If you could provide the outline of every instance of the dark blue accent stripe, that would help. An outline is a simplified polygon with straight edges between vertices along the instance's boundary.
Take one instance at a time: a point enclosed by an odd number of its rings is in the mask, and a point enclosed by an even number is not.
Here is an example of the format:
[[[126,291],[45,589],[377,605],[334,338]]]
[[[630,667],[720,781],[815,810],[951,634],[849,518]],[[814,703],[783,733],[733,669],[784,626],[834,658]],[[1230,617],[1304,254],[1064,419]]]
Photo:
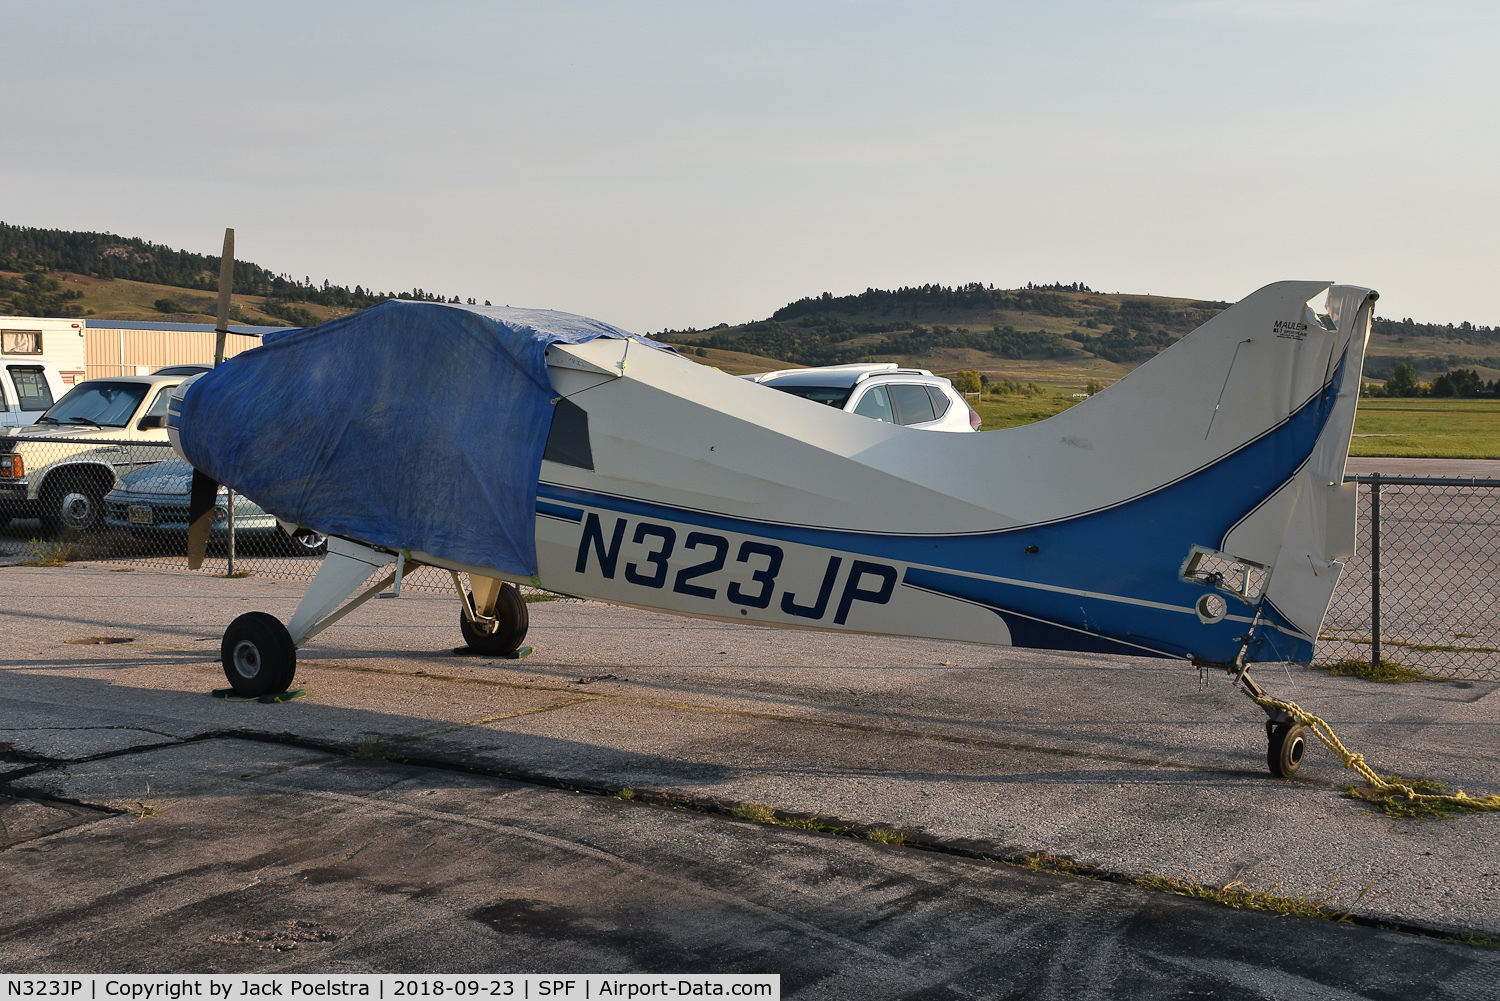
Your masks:
[[[538,500],[536,506],[537,513],[543,514],[581,524],[584,512],[580,509],[553,504],[542,500]]]

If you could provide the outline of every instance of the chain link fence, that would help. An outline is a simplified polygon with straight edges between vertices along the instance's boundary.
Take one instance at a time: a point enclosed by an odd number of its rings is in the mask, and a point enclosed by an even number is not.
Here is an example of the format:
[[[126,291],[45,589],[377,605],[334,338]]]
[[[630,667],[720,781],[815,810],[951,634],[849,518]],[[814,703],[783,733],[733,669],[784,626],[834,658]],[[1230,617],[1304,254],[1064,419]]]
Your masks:
[[[43,564],[83,560],[187,569],[188,516],[192,469],[166,442],[82,437],[0,438],[0,543],[0,555]],[[275,519],[246,498],[220,488],[206,558],[198,572],[216,575],[252,575],[311,581],[318,569],[327,542],[315,532],[288,533]],[[440,568],[422,567],[403,578],[402,589],[453,592],[452,576]]]
[[[1496,602],[1500,555],[1500,481],[1380,476],[1359,476],[1359,550],[1349,562],[1332,600],[1318,647],[1317,662],[1399,665],[1434,677],[1500,680],[1500,616]],[[186,569],[190,467],[164,443],[82,437],[0,440],[0,555],[42,563],[72,560],[113,561]],[[200,572],[219,575],[234,573],[311,580],[320,565],[324,539],[311,533],[293,537],[253,503],[226,490],[220,493],[208,554]],[[439,568],[424,567],[405,577],[402,587],[428,591],[452,591],[452,576]]]
[[[1324,622],[1315,663],[1349,663],[1405,667],[1431,677],[1500,681],[1500,614],[1496,594],[1500,571],[1500,480],[1376,475],[1345,478],[1359,483],[1359,535],[1356,555],[1348,562]]]

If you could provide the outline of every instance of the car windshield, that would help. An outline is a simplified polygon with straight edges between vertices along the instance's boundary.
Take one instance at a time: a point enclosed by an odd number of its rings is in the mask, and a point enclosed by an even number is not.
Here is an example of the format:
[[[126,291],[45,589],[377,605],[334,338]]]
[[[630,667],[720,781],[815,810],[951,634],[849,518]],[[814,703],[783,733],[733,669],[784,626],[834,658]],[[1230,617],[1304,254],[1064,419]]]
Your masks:
[[[769,388],[841,409],[848,400],[852,392],[852,388],[802,385],[773,385]]]
[[[101,427],[125,427],[151,386],[144,383],[101,381],[91,380],[75,387],[43,415],[43,420],[65,424],[95,425]]]

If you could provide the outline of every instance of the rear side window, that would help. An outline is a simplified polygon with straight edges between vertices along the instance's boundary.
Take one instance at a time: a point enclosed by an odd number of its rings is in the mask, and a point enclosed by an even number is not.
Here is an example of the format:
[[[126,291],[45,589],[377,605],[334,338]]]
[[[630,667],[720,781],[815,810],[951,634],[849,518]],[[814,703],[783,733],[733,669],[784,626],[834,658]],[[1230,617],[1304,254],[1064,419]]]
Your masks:
[[[885,388],[876,386],[866,391],[859,401],[854,410],[856,414],[887,422],[894,423],[890,400]]]
[[[930,422],[936,419],[931,399],[922,385],[904,384],[893,384],[888,387],[898,422],[903,425],[909,425]]]
[[[54,402],[43,369],[39,367],[8,365],[8,371],[22,411],[44,411],[51,407]]]
[[[951,404],[951,400],[939,387],[928,385],[926,388],[934,408],[936,418],[942,418],[948,410]]]

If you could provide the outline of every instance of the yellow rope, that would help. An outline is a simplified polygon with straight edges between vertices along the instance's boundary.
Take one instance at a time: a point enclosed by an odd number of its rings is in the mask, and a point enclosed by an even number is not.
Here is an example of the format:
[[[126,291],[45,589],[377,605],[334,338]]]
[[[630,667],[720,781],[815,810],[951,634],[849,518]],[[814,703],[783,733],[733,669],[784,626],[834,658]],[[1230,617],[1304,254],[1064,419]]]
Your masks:
[[[1345,767],[1353,769],[1379,794],[1401,794],[1411,802],[1441,803],[1470,810],[1489,811],[1500,811],[1500,795],[1493,794],[1482,797],[1470,797],[1461,789],[1450,795],[1420,793],[1406,784],[1386,781],[1366,764],[1363,755],[1351,752],[1342,743],[1326,721],[1307,712],[1296,704],[1267,697],[1254,699],[1262,707],[1279,710],[1311,730],[1325,746],[1339,757]]]

